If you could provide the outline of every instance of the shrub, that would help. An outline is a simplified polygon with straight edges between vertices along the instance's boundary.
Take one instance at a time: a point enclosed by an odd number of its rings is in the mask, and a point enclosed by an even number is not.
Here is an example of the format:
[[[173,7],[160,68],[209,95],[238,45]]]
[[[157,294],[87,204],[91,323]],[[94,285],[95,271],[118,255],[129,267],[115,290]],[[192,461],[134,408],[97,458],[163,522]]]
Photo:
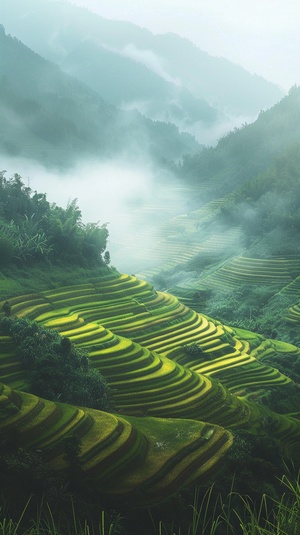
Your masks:
[[[190,344],[188,344],[183,346],[183,349],[186,355],[192,359],[202,358],[208,358],[208,357],[200,346],[196,345],[198,344],[194,342]]]
[[[31,391],[35,394],[49,399],[77,405],[82,405],[103,410],[109,410],[110,406],[108,386],[100,373],[96,370],[90,368],[87,354],[74,346],[68,338],[61,338],[58,333],[40,327],[36,322],[22,319],[5,318],[0,319],[0,332],[11,335],[17,344],[18,351],[28,375],[31,387]]]
[[[4,236],[0,236],[0,265],[8,265],[10,262],[13,256],[14,251],[14,247],[10,240],[6,237]]]

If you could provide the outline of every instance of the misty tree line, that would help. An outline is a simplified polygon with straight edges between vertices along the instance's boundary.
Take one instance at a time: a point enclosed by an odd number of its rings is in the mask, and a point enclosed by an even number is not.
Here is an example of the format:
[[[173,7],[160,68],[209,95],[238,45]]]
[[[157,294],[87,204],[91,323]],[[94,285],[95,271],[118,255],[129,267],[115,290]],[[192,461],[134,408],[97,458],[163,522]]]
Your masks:
[[[69,203],[66,209],[60,207],[47,201],[46,195],[32,190],[23,183],[20,175],[15,174],[10,178],[5,177],[6,171],[1,171],[0,176],[0,266],[7,266],[11,264],[26,265],[38,261],[46,261],[52,264],[68,263],[88,267],[94,267],[110,261],[109,253],[106,249],[108,234],[106,224],[101,225],[94,223],[83,224],[81,212],[75,199]]]
[[[220,209],[219,218],[220,223],[227,225],[240,226],[243,232],[246,247],[252,246],[257,238],[260,238],[260,245],[251,251],[260,256],[283,255],[298,255],[300,251],[298,238],[300,227],[300,184],[299,180],[300,168],[300,144],[294,144],[276,158],[270,167],[236,190],[228,196]]]

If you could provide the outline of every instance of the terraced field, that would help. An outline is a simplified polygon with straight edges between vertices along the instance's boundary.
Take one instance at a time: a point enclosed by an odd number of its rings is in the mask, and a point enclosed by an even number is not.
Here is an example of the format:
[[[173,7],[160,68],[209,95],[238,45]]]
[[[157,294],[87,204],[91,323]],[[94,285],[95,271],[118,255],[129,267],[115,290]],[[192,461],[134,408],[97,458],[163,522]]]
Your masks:
[[[170,419],[132,418],[114,414],[47,401],[30,394],[14,390],[0,382],[0,409],[1,413],[0,430],[3,434],[8,430],[17,429],[20,444],[22,448],[40,450],[45,461],[56,470],[67,470],[65,439],[71,435],[79,437],[81,441],[80,459],[85,477],[97,492],[106,497],[112,496],[116,499],[128,497],[140,505],[154,503],[169,495],[180,487],[212,476],[222,458],[232,443],[232,437],[230,433],[219,427],[195,421]]]
[[[289,308],[289,310],[288,314],[286,318],[287,321],[295,325],[299,325],[300,323],[300,308],[299,304],[295,304]]]
[[[176,264],[176,259],[189,259],[198,252],[198,240],[196,234],[200,215],[195,212],[191,212],[191,220],[186,216],[180,215],[191,197],[197,196],[206,189],[207,185],[191,186],[174,186],[166,182],[165,186],[161,183],[159,189],[160,193],[141,206],[133,207],[130,212],[124,211],[121,215],[126,231],[120,238],[120,233],[113,239],[110,247],[114,261],[123,270],[143,270],[146,266],[146,271],[156,272],[162,266],[170,268]],[[203,216],[207,219],[207,215],[213,208],[213,202],[212,207],[203,211]],[[186,241],[187,233],[190,239]],[[134,257],[134,262],[128,261]],[[139,229],[138,236],[135,229]],[[133,252],[133,242],[135,247]]]
[[[263,364],[263,353],[269,350],[277,352],[276,342],[272,347],[260,336],[237,337],[233,330],[188,308],[172,295],[156,291],[148,282],[129,275],[113,276],[75,286],[55,288],[23,296],[13,297],[9,300],[12,316],[33,319],[40,325],[55,330],[78,346],[88,351],[91,365],[103,374],[111,390],[115,409],[113,414],[41,400],[29,393],[27,379],[13,342],[8,336],[0,336],[1,404],[1,429],[17,428],[26,447],[41,449],[49,463],[58,469],[65,468],[63,447],[65,438],[70,432],[79,435],[82,445],[82,461],[85,474],[100,492],[117,498],[127,496],[143,503],[150,503],[165,496],[181,487],[209,477],[219,466],[232,443],[232,434],[227,430],[246,429],[257,434],[269,433],[279,441],[286,455],[295,455],[300,441],[300,421],[290,416],[276,414],[248,399],[248,393],[262,388],[288,384],[290,380],[275,369]],[[299,348],[286,344],[284,349],[292,355],[299,354]]]
[[[218,269],[208,276],[202,282],[206,287],[215,288],[225,288],[232,289],[238,286],[242,283],[251,284],[271,284],[278,287],[278,289],[282,288],[290,284],[293,280],[295,276],[295,272],[300,273],[300,259],[294,258],[277,257],[270,259],[266,259],[250,258],[242,256],[238,256],[225,263]]]
[[[161,271],[173,269],[178,265],[182,265],[191,260],[200,253],[207,252],[217,255],[226,250],[240,247],[240,228],[236,227],[229,229],[224,229],[222,233],[217,231],[209,234],[201,231],[202,226],[207,224],[219,211],[224,199],[218,199],[207,203],[199,209],[184,215],[178,215],[172,218],[167,223],[163,223],[157,233],[154,245],[153,238],[148,243],[146,235],[144,245],[148,245],[148,251],[151,251],[152,258],[146,262],[147,258],[145,256],[145,265],[152,265],[152,267],[140,270],[137,277],[150,280],[151,277]],[[153,258],[157,259],[156,260],[153,267]]]

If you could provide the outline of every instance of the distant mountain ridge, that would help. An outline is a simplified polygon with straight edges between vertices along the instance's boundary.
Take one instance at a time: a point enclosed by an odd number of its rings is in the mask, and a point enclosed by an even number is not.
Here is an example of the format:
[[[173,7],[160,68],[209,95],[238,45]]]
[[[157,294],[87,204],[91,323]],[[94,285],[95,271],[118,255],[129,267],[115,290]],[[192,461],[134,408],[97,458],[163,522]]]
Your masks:
[[[228,130],[230,118],[254,118],[260,110],[270,107],[283,96],[282,91],[275,85],[222,58],[213,57],[199,49],[189,41],[174,34],[154,35],[150,31],[128,22],[107,20],[85,9],[65,3],[46,0],[13,0],[8,4],[0,5],[0,19],[8,31],[15,35],[44,57],[59,64],[65,70],[90,86],[111,103],[126,108],[136,108],[149,117],[155,120],[169,121],[201,138],[210,140],[218,134],[214,129],[221,124]]]
[[[0,110],[1,114],[0,137],[0,152],[12,156],[20,156],[38,161],[45,165],[67,167],[75,163],[77,159],[83,157],[94,158],[114,156],[123,151],[131,153],[144,151],[159,159],[175,159],[187,152],[199,150],[199,146],[191,135],[179,133],[175,126],[149,120],[136,111],[121,111],[105,102],[97,93],[81,82],[61,71],[59,67],[43,58],[15,38],[5,34],[3,25],[0,32]]]
[[[237,327],[249,328],[299,345],[300,275],[300,250],[299,241],[300,219],[300,87],[293,87],[285,97],[271,109],[260,114],[256,122],[235,130],[220,140],[215,148],[206,148],[198,155],[185,157],[179,168],[180,178],[191,187],[190,201],[186,212],[165,222],[157,232],[156,248],[152,246],[150,260],[157,259],[156,266],[153,262],[137,276],[154,282],[162,290],[167,289],[195,308],[200,307],[201,311]],[[145,250],[148,243],[144,240]]]
[[[230,132],[220,140],[216,148],[207,148],[200,154],[186,158],[180,170],[181,178],[195,184],[209,183],[208,187],[213,193],[213,198],[228,193],[240,187],[267,169],[273,163],[275,158],[282,154],[292,146],[300,143],[300,88],[296,86],[290,89],[289,94],[270,109],[260,113],[256,121],[251,124],[244,124],[242,128]]]

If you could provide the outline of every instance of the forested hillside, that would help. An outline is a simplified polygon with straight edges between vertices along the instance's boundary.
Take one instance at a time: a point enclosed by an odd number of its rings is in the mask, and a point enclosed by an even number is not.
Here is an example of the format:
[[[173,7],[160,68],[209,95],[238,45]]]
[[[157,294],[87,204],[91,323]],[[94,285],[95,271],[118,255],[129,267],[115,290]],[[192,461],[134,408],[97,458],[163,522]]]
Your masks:
[[[299,535],[300,403],[300,87],[293,87],[285,98],[277,87],[222,58],[212,58],[188,41],[173,34],[155,35],[130,23],[109,21],[67,2],[43,0],[11,0],[0,3],[0,75],[0,443],[0,535],[250,535]],[[215,146],[201,145],[187,130],[210,139],[229,122],[259,113],[256,121],[226,133]],[[43,190],[34,189],[39,172]],[[106,221],[111,221],[115,234],[110,237]],[[64,194],[69,199],[64,208],[60,205]],[[13,175],[9,169],[16,162],[19,167]],[[57,201],[49,201],[57,187]],[[129,270],[119,268],[125,260]],[[81,209],[80,191],[86,212]]]
[[[111,271],[91,276],[87,269],[83,283],[73,285],[45,283],[44,288],[37,290],[33,279],[30,293],[13,295],[1,302],[0,335],[0,422],[1,434],[0,463],[7,510],[15,515],[29,492],[36,490],[28,509],[29,515],[34,515],[34,507],[40,506],[41,519],[48,518],[38,497],[42,494],[52,513],[52,530],[57,521],[66,529],[72,521],[68,510],[73,510],[73,521],[95,524],[99,518],[99,507],[104,507],[108,519],[113,509],[121,514],[120,525],[125,524],[130,534],[139,534],[142,525],[147,533],[156,533],[159,525],[174,523],[178,528],[188,530],[191,523],[189,511],[192,489],[199,485],[198,495],[204,502],[209,483],[215,482],[215,490],[206,509],[213,518],[217,513],[221,527],[238,528],[238,522],[227,519],[232,507],[226,500],[232,489],[257,501],[265,491],[276,501],[282,491],[280,483],[285,463],[298,466],[300,437],[299,407],[297,408],[297,382],[265,361],[269,354],[298,362],[300,348],[245,331],[238,332],[185,306],[170,294],[157,291],[147,282]],[[53,506],[52,499],[59,491],[64,499],[63,509]],[[280,525],[289,517],[293,530],[297,523],[297,514],[292,518],[288,507]],[[234,506],[243,515],[243,508],[238,496]],[[27,514],[21,524],[26,525]],[[219,491],[224,501],[219,502]]]
[[[216,147],[208,147],[200,154],[193,156],[187,156],[179,170],[181,176],[184,181],[200,186],[204,183],[204,188],[210,192],[210,198],[216,198],[227,194],[246,183],[268,168],[272,164],[273,160],[295,143],[300,143],[300,128],[299,124],[300,110],[300,87],[292,87],[288,95],[267,111],[261,112],[257,120],[250,124],[244,124],[242,128],[237,128],[230,132],[221,139]],[[201,195],[197,200],[197,205],[201,204]]]
[[[227,131],[229,124],[241,124],[241,117],[255,117],[259,111],[275,104],[283,95],[282,91],[273,84],[222,58],[216,58],[200,50],[192,43],[174,34],[156,35],[145,29],[124,21],[107,20],[85,9],[63,2],[50,2],[46,0],[11,0],[9,7],[5,2],[0,5],[0,19],[9,33],[16,35],[27,45],[44,57],[60,65],[63,69],[94,89],[106,100],[125,109],[137,109],[154,120],[170,121],[184,130],[194,133],[202,143],[215,142],[221,132]]]
[[[223,528],[230,525],[224,507],[233,485],[237,493],[259,500],[262,492],[279,500],[282,492],[280,480],[287,465],[298,466],[300,438],[299,408],[299,348],[267,333],[255,333],[211,318],[189,306],[172,294],[156,290],[150,283],[109,268],[109,253],[105,251],[108,234],[106,226],[82,224],[80,210],[75,200],[65,209],[49,203],[46,195],[31,191],[17,174],[7,179],[2,172],[0,194],[0,243],[1,251],[0,318],[0,462],[5,509],[13,519],[25,505],[28,509],[22,525],[32,524],[35,508],[39,507],[41,520],[46,521],[51,510],[53,530],[57,521],[66,531],[72,522],[98,523],[100,506],[112,525],[125,525],[131,535],[140,532],[139,510],[144,515],[143,524],[150,534],[152,526],[173,522],[187,530],[191,524],[188,506],[196,485],[200,485],[198,494],[205,503],[208,486],[216,480],[212,501],[207,507],[210,515],[217,514]],[[63,511],[52,504],[52,498],[61,492],[64,497]],[[200,291],[196,305],[205,308]],[[237,510],[242,514],[243,506],[237,502]],[[294,315],[299,322],[299,311],[295,307]],[[121,516],[110,516],[113,509]],[[292,525],[297,527],[297,514]]]
[[[65,209],[54,204],[49,203],[45,194],[33,191],[23,183],[21,177],[17,174],[10,178],[6,178],[3,171],[0,175],[0,268],[15,265],[22,268],[32,265],[41,263],[41,270],[46,266],[61,264],[84,266],[88,268],[104,265],[104,261],[109,264],[109,252],[105,251],[108,234],[107,225],[101,225],[97,223],[83,224],[81,213],[76,200],[71,201]]]
[[[245,245],[252,253],[256,252],[261,257],[286,255],[300,255],[299,243],[297,238],[300,230],[300,185],[299,181],[300,171],[300,143],[295,143],[275,158],[273,164],[264,172],[249,181],[243,186],[227,197],[220,210],[219,221],[225,225],[240,225],[245,241]]]
[[[152,251],[161,261],[156,267],[141,271],[140,275],[150,278],[163,289],[169,289],[206,313],[236,326],[251,328],[299,343],[298,320],[294,308],[299,300],[300,252],[299,248],[300,178],[299,148],[300,144],[299,118],[300,114],[300,88],[294,87],[286,97],[271,109],[261,114],[255,123],[237,129],[221,139],[216,148],[205,148],[201,154],[186,157],[178,169],[181,179],[190,186],[192,194],[186,208],[186,213],[171,220],[160,229],[159,239],[156,251]]]
[[[0,59],[0,106],[2,118],[0,128],[0,153],[15,157],[24,157],[41,163],[45,166],[68,167],[83,159],[98,159],[106,157],[114,157],[123,152],[133,155],[139,153],[149,154],[154,160],[177,159],[185,153],[198,150],[199,146],[190,134],[181,134],[174,125],[148,120],[136,111],[129,112],[121,111],[106,103],[99,95],[77,80],[63,73],[57,66],[45,60],[18,40],[6,34],[2,26],[0,33],[1,54]]]

